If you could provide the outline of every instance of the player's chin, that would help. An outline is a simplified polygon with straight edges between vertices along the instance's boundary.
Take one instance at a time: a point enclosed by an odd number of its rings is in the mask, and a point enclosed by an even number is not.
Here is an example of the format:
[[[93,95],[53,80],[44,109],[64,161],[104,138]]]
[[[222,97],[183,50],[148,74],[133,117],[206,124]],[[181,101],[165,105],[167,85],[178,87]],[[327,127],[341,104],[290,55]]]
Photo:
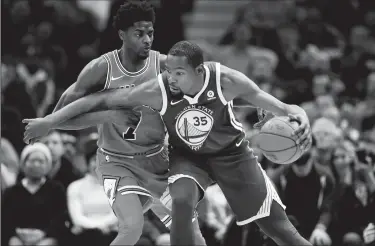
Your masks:
[[[139,58],[143,59],[147,59],[149,56],[150,50],[144,50],[142,51],[138,54]]]

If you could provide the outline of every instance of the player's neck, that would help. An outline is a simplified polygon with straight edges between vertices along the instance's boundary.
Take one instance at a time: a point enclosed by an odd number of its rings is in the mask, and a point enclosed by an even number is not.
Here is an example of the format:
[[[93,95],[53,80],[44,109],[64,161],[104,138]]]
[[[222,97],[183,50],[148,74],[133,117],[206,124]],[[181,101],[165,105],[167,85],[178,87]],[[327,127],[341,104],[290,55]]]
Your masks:
[[[136,72],[140,70],[144,66],[147,59],[140,59],[137,55],[130,51],[129,51],[123,46],[120,50],[118,54],[122,65],[127,71],[132,72]]]
[[[205,80],[206,76],[206,72],[204,71],[203,73],[197,76],[197,80],[196,81],[200,83],[194,83],[193,87],[191,89],[188,93],[184,93],[188,96],[193,97],[200,92],[202,88],[204,85]]]

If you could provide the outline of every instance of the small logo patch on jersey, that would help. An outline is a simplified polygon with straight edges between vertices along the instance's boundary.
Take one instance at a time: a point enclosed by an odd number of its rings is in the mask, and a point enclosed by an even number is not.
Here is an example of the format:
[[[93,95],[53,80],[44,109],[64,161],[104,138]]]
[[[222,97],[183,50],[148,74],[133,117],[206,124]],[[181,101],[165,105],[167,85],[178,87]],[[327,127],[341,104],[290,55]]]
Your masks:
[[[214,120],[212,116],[213,111],[202,106],[189,105],[185,110],[178,115],[176,122],[176,131],[178,136],[193,150],[197,151],[200,149],[207,138],[211,130],[214,123]]]
[[[216,99],[214,92],[211,90],[210,89],[207,93],[208,100],[211,100]]]
[[[112,206],[115,200],[117,188],[119,178],[117,177],[109,176],[107,177],[103,177],[103,185],[104,191],[106,195],[111,206]]]
[[[115,77],[111,76],[111,80],[114,81],[122,78],[123,77],[125,76],[123,75],[124,76]]]

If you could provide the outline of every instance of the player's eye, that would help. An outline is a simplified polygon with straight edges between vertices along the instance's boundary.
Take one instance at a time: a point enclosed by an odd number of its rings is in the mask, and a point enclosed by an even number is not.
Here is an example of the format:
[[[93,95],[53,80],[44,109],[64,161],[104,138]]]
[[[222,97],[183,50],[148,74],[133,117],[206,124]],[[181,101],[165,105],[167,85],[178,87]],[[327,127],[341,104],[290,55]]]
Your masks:
[[[177,77],[178,76],[182,76],[184,74],[181,72],[176,72]]]

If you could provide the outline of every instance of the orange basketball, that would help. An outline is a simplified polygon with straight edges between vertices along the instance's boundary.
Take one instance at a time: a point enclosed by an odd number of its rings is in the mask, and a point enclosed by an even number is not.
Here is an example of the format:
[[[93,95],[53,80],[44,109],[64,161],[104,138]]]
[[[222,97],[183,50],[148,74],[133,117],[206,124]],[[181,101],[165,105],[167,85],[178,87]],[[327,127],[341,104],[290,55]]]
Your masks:
[[[297,121],[291,121],[289,117],[283,116],[281,117],[275,117],[266,122],[262,128],[257,138],[257,146],[262,152],[266,158],[275,163],[280,164],[288,164],[292,163],[301,157],[303,152],[296,143],[297,137],[291,134],[298,128],[299,124]]]

